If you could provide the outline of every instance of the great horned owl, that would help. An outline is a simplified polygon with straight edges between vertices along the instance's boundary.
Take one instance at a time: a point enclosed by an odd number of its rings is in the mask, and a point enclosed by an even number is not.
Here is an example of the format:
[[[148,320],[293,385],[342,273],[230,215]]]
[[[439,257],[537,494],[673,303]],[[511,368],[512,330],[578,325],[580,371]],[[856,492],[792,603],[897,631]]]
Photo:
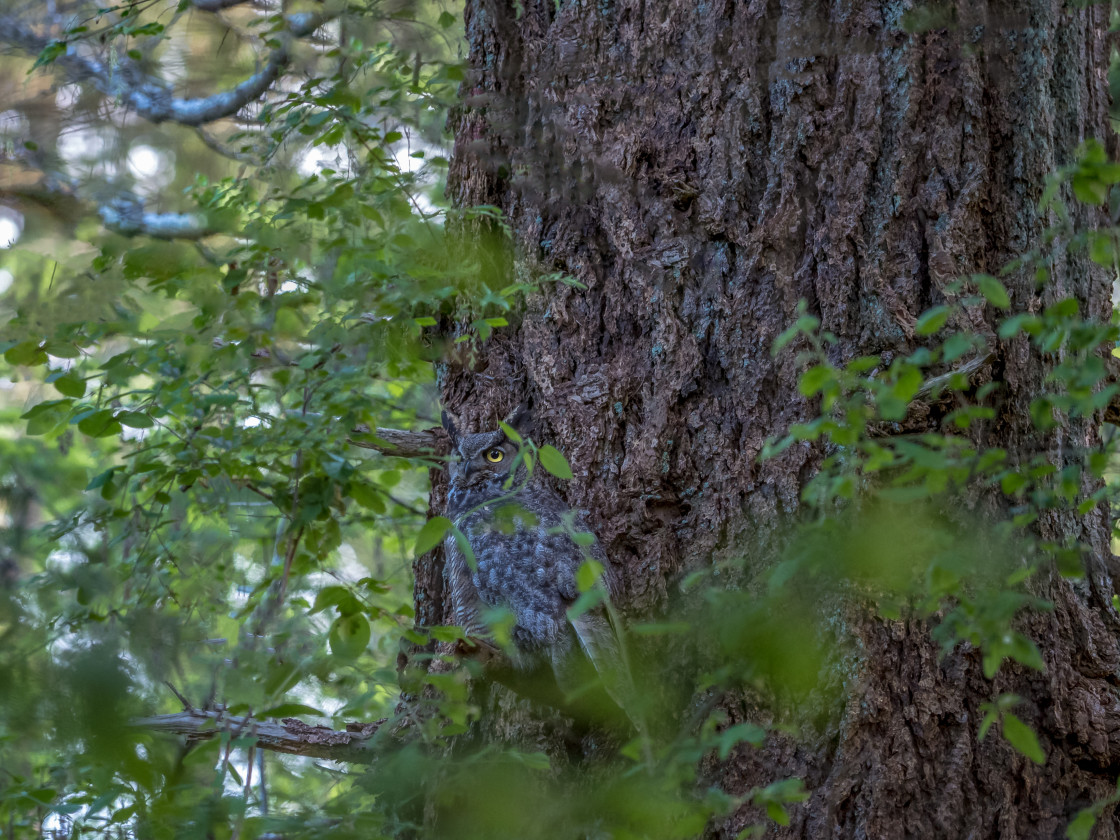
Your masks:
[[[603,604],[569,618],[569,610],[580,595],[576,574],[588,559],[596,561],[605,571],[599,583],[610,598],[616,589],[604,552],[582,520],[542,481],[539,468],[529,475],[518,447],[501,429],[475,434],[461,434],[453,417],[444,413],[444,424],[453,444],[447,514],[471,548],[473,565],[452,532],[445,540],[445,578],[452,602],[454,620],[472,639],[489,640],[493,634],[482,617],[486,607],[507,608],[515,620],[511,633],[513,665],[527,671],[545,662],[550,663],[560,689],[570,693],[584,687],[588,661],[593,666],[603,686],[621,710],[629,714],[630,680],[618,635]],[[523,413],[507,418],[507,425],[525,427]]]

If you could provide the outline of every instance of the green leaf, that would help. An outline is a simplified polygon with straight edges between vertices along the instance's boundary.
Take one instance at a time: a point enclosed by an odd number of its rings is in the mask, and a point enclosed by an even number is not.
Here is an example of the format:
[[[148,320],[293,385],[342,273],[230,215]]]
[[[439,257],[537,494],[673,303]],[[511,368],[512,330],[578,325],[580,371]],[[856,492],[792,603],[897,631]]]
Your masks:
[[[1045,664],[1037,645],[1023,634],[1014,631],[1011,635],[1011,642],[1007,646],[1007,655],[1021,664],[1039,671],[1045,671]],[[1077,572],[1081,571],[1080,557],[1075,553]]]
[[[1089,840],[1092,830],[1096,823],[1097,818],[1092,808],[1087,808],[1080,810],[1074,819],[1066,828],[1065,836],[1070,840]]]
[[[121,424],[115,420],[113,410],[104,409],[93,412],[78,422],[78,428],[82,433],[95,438],[106,437],[118,434],[121,430]]]
[[[314,614],[336,606],[340,615],[349,615],[361,611],[361,604],[347,587],[336,585],[325,587],[318,592],[310,614]]]
[[[577,586],[580,592],[586,592],[592,589],[600,579],[604,569],[603,565],[593,560],[585,560],[577,570],[576,579]]]
[[[801,334],[811,333],[819,327],[820,323],[818,319],[804,313],[795,323],[780,334],[775,340],[771,351],[773,356],[777,356],[786,346]],[[804,311],[804,300],[799,305],[799,311]]]
[[[1096,263],[1107,268],[1113,267],[1116,259],[1116,250],[1113,237],[1106,233],[1094,231],[1089,233],[1089,250],[1090,258]]]
[[[541,465],[551,474],[567,481],[573,478],[573,473],[566,459],[562,453],[551,445],[545,445],[540,447],[538,452]]]
[[[783,804],[769,800],[766,804],[767,816],[774,822],[782,826],[788,826],[791,822],[787,811]]]
[[[1074,297],[1068,297],[1060,300],[1045,309],[1044,315],[1055,320],[1063,320],[1075,317],[1079,311],[1079,301]]]
[[[465,534],[457,528],[454,528],[452,532],[457,548],[463,553],[469,568],[473,571],[477,571],[477,559],[474,554],[473,550]]]
[[[164,25],[153,21],[133,27],[123,27],[123,34],[139,37],[158,35],[164,31]]]
[[[427,629],[433,639],[437,641],[449,643],[468,639],[462,628],[455,626],[434,626]]]
[[[607,596],[604,587],[595,587],[581,593],[572,605],[567,609],[566,614],[570,620],[574,621],[580,616],[597,607],[605,601]]]
[[[857,374],[866,372],[880,365],[882,360],[880,355],[869,355],[858,357],[848,362],[845,368],[847,372]]]
[[[547,754],[543,752],[526,753],[516,750],[510,751],[510,756],[529,769],[539,771],[546,771],[550,769],[550,760]]]
[[[892,389],[893,396],[902,401],[909,402],[919,390],[923,382],[922,372],[919,368],[906,365],[897,371],[897,377]]]
[[[1004,737],[1016,750],[1035,763],[1041,765],[1045,763],[1045,756],[1034,731],[1013,714],[1008,712],[1003,715],[1001,724]]]
[[[117,414],[115,419],[123,425],[132,428],[150,428],[155,425],[154,421],[146,414],[139,412],[126,411]]]
[[[500,421],[499,426],[508,439],[515,444],[521,444],[523,441],[521,434],[515,429],[504,421]]]
[[[1075,197],[1081,202],[1096,206],[1104,203],[1107,199],[1107,184],[1095,177],[1079,173],[1072,178],[1071,182]]]
[[[438,24],[443,28],[447,28],[453,25],[456,18],[446,11],[443,11],[438,18]]]
[[[39,789],[28,791],[26,795],[39,804],[43,806],[49,806],[57,796],[57,791],[52,788],[39,788]]]
[[[36,366],[47,362],[48,356],[41,346],[40,342],[34,341],[24,341],[10,348],[4,353],[4,359],[10,364],[16,366]]]
[[[28,435],[33,436],[46,434],[52,431],[62,423],[66,417],[66,412],[62,409],[54,409],[37,415],[27,421],[26,431]]]
[[[383,498],[377,491],[365,484],[358,482],[352,482],[347,490],[349,494],[358,504],[379,514],[383,514],[386,510],[386,506]]]
[[[1037,315],[1022,313],[1007,319],[1001,323],[998,333],[1001,339],[1007,339],[1013,337],[1021,330],[1035,336],[1042,328],[1042,321]]]
[[[79,398],[85,395],[86,389],[86,381],[78,376],[69,373],[64,376],[56,380],[51,384],[62,394],[68,397]]]
[[[51,356],[58,358],[78,358],[81,354],[80,349],[75,345],[69,342],[59,341],[47,341],[42,349]]]
[[[53,413],[68,409],[73,403],[73,399],[68,399],[48,400],[42,401],[31,407],[28,411],[21,415],[20,419],[30,420],[46,413]]]
[[[950,311],[950,307],[942,305],[930,309],[921,315],[917,321],[915,328],[915,332],[919,335],[931,335],[937,332],[946,324]]]
[[[726,760],[735,746],[740,743],[745,742],[756,748],[761,747],[766,737],[766,730],[755,724],[747,722],[732,726],[720,733],[719,748],[719,756],[721,760]]]
[[[53,62],[66,51],[66,42],[52,41],[47,46],[42,49],[29,71],[29,74],[38,68]]]
[[[366,649],[371,637],[371,630],[368,620],[358,612],[341,616],[332,624],[328,636],[328,641],[332,654],[342,659],[355,659]]]
[[[90,490],[99,489],[111,481],[116,468],[110,468],[100,473],[90,480],[85,489]]]
[[[994,708],[989,708],[981,722],[978,732],[978,739],[983,741],[992,725],[998,720],[999,716],[998,711]]]
[[[564,284],[580,290],[586,290],[590,287],[568,274],[560,273],[557,277],[558,281]]]
[[[837,372],[834,368],[828,365],[817,365],[807,370],[801,375],[798,388],[801,394],[807,397],[813,396],[835,381]]]
[[[429,551],[441,542],[448,531],[452,526],[451,520],[442,516],[437,516],[428,521],[421,530],[417,538],[414,551],[416,555],[421,555]]]
[[[978,274],[973,277],[981,293],[990,304],[998,308],[1005,309],[1010,306],[1010,298],[1007,291],[1001,282],[993,276],[985,274]]]
[[[974,339],[972,335],[964,333],[955,333],[944,342],[941,349],[943,361],[947,362],[951,362],[959,358],[974,347]]]

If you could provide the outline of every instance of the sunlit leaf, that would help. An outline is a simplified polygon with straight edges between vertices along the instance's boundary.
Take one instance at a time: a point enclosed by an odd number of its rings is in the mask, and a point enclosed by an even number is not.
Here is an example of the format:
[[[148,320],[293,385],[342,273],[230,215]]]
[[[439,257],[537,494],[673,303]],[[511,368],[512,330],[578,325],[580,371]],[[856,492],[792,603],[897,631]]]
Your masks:
[[[993,276],[985,274],[978,274],[973,277],[981,293],[989,303],[998,308],[1005,309],[1010,306],[1010,298],[1003,284]]]
[[[333,655],[343,659],[353,659],[360,655],[368,646],[371,636],[371,630],[368,620],[362,615],[357,613],[340,616],[335,620],[331,626],[328,637],[330,648]]]
[[[1066,828],[1065,835],[1069,840],[1089,840],[1097,820],[1097,817],[1092,809],[1087,808],[1079,811],[1075,817]]]
[[[544,445],[539,448],[538,453],[541,465],[551,474],[567,481],[573,478],[573,473],[564,455],[558,450],[550,445]]]
[[[417,537],[414,550],[415,554],[420,555],[426,553],[439,544],[452,526],[451,520],[442,516],[437,516],[429,520],[423,527]]]

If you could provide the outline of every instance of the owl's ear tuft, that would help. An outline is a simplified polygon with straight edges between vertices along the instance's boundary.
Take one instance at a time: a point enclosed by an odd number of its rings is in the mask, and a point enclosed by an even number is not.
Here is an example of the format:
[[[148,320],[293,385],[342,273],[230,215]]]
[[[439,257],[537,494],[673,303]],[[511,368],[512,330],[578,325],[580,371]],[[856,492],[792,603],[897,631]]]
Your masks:
[[[450,437],[453,445],[457,447],[460,436],[459,427],[460,429],[460,422],[458,417],[448,410],[444,409],[441,413],[441,424]]]
[[[523,437],[529,437],[531,429],[531,416],[527,403],[522,403],[512,410],[503,421],[507,425],[511,427],[515,430]]]

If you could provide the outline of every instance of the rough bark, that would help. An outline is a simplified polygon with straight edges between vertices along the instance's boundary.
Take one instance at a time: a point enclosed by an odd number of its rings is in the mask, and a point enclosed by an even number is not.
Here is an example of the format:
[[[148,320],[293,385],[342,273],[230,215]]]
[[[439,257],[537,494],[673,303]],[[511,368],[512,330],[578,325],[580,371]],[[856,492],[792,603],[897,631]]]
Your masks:
[[[444,399],[467,423],[487,427],[521,400],[532,404],[540,438],[564,449],[576,475],[564,489],[573,505],[586,509],[624,583],[623,610],[635,617],[664,608],[679,573],[765,543],[799,506],[799,491],[820,462],[821,452],[806,445],[760,463],[764,441],[815,414],[816,407],[798,394],[795,354],[771,357],[772,340],[791,323],[801,298],[837,338],[836,359],[911,351],[917,315],[946,298],[946,285],[962,274],[993,271],[1034,244],[1048,221],[1037,208],[1044,182],[1085,137],[1100,137],[1116,150],[1107,119],[1107,7],[1073,8],[1055,0],[959,3],[951,27],[908,34],[903,17],[915,4],[877,0],[662,0],[562,0],[466,0],[472,86],[457,124],[451,186],[457,202],[501,206],[521,248],[519,270],[566,270],[590,288],[550,287],[532,298],[521,322],[483,346],[474,365],[450,365],[440,379]],[[730,792],[796,774],[813,793],[783,837],[1058,837],[1078,809],[1113,790],[1120,765],[1119,623],[1110,603],[1117,577],[1106,510],[1082,518],[1053,514],[1038,525],[1046,540],[1075,536],[1093,548],[1082,583],[1050,575],[1039,587],[1055,609],[1026,619],[1047,663],[1045,674],[1005,666],[992,684],[983,677],[978,653],[963,648],[942,658],[924,623],[867,618],[854,625],[864,654],[848,703],[818,740],[772,739],[763,750],[741,749],[709,772]],[[1027,408],[1045,369],[1024,341],[994,341],[993,378],[1003,383],[999,414],[977,442],[1030,453],[1040,445]],[[1029,277],[1011,278],[1012,301],[1028,310],[1073,293],[1090,316],[1108,319],[1111,301],[1108,279],[1069,257],[1041,293]],[[1022,715],[1039,733],[1049,761],[1037,768],[997,738],[977,739],[981,704],[1008,690],[1025,697]],[[417,564],[419,620],[435,624],[444,618],[438,557]],[[1099,431],[1089,422],[1058,430],[1048,443],[1093,444]],[[493,710],[492,737],[518,730],[513,710]],[[755,816],[745,809],[714,831],[731,838]],[[960,326],[995,335],[984,311],[974,310]],[[1107,816],[1096,836],[1120,837],[1116,818]]]

